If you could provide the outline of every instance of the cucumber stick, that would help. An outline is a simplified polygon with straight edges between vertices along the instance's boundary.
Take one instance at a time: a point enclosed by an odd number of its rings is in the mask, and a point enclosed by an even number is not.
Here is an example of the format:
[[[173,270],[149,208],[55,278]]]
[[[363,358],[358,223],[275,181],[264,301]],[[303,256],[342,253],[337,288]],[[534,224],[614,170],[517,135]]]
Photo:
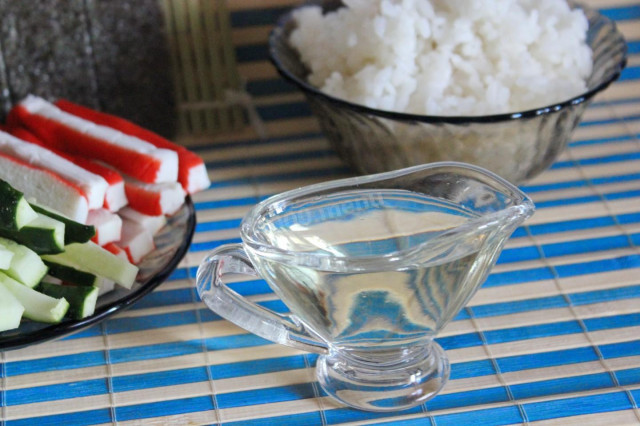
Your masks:
[[[7,249],[4,245],[0,244],[0,270],[5,270],[9,268],[13,257],[13,251]]]
[[[76,268],[48,260],[44,260],[44,261],[48,268],[48,275],[56,278],[64,282],[80,286],[100,286],[100,284],[102,279],[96,275],[91,273],[76,269]]]
[[[0,285],[4,286],[20,303],[24,308],[23,316],[34,321],[49,323],[57,323],[61,321],[69,309],[69,304],[65,298],[55,298],[41,293],[18,282],[7,275],[0,272]]]
[[[49,217],[65,224],[64,242],[65,244],[76,243],[84,243],[90,241],[92,237],[96,235],[95,227],[90,225],[84,225],[69,218],[60,213],[31,202],[31,207],[38,213]]]
[[[18,328],[25,309],[19,301],[9,290],[0,284],[0,332],[13,329]]]
[[[14,188],[5,181],[0,179],[0,229],[16,231],[22,228],[22,227],[36,218],[35,212],[25,199],[22,193]]]
[[[81,286],[61,285],[45,282],[41,282],[36,289],[42,293],[55,298],[63,298],[69,302],[69,309],[66,316],[75,319],[82,319],[94,313],[99,292],[99,288],[91,286]]]
[[[61,253],[53,255],[41,255],[44,261],[54,262],[97,275],[114,281],[123,287],[130,289],[135,281],[138,271],[138,267],[104,249],[93,242],[88,242],[83,244],[73,243],[65,246],[65,251]]]
[[[64,251],[65,229],[65,224],[59,221],[42,214],[36,213],[37,217],[17,231],[12,231],[0,229],[0,236],[11,239],[19,243],[28,247],[39,254],[54,254]]]
[[[35,287],[42,279],[46,274],[48,269],[39,255],[27,247],[12,240],[0,237],[0,244],[14,253],[9,267],[4,272],[9,276],[27,286],[31,288]]]

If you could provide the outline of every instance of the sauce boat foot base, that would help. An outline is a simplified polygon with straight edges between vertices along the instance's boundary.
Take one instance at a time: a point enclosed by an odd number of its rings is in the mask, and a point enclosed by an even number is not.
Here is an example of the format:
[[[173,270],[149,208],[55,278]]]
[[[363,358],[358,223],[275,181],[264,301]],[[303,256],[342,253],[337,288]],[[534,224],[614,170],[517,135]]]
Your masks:
[[[366,360],[355,358],[336,351],[318,357],[316,371],[317,379],[325,392],[346,405],[362,410],[380,412],[404,410],[421,404],[435,396],[448,381],[450,370],[449,361],[442,347],[432,340],[428,345],[413,350],[410,357],[403,356],[400,362],[392,366],[384,359],[377,359],[368,352]]]

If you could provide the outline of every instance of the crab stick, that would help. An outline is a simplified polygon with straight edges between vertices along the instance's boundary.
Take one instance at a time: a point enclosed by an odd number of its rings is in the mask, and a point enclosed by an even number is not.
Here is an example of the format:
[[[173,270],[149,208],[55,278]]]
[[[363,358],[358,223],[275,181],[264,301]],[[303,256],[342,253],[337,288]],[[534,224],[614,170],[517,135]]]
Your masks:
[[[8,182],[15,188],[24,193],[28,200],[34,199],[37,203],[51,208],[78,222],[85,223],[88,213],[88,205],[87,200],[81,189],[73,183],[48,170],[40,168],[16,158],[0,152],[0,178]]]
[[[126,195],[124,189],[124,181],[121,175],[116,171],[103,165],[96,161],[83,157],[53,150],[52,151],[58,155],[94,174],[100,176],[107,182],[108,186],[105,193],[103,205],[97,207],[103,207],[110,211],[114,212],[119,210],[127,204]],[[10,129],[10,133],[20,139],[49,149],[45,143],[40,140],[37,136],[28,130],[22,127],[14,127]],[[90,208],[98,208],[91,205]]]
[[[44,147],[18,138],[8,133],[0,131],[0,151],[8,155],[19,159],[36,167],[49,170],[79,187],[87,199],[89,208],[97,208],[102,207],[108,185],[105,179],[78,166],[67,159]]]
[[[129,207],[143,214],[152,216],[165,215],[170,215],[176,212],[183,205],[186,194],[181,185],[176,182],[172,183],[152,184],[143,183],[125,176],[125,190],[129,203]]]
[[[128,257],[125,251],[121,248],[114,242],[111,242],[104,245],[103,248],[115,255],[128,261]]]
[[[119,211],[118,210],[118,214],[121,218],[129,220],[138,224],[141,226],[153,235],[155,235],[167,222],[166,216],[162,215],[155,215],[157,216],[147,215],[143,214],[135,210],[130,207],[125,207]]]
[[[121,217],[105,209],[89,210],[86,224],[95,226],[96,233],[92,239],[97,244],[103,246],[106,244],[117,241],[121,238],[122,225],[122,221]]]
[[[71,102],[66,100],[60,99],[55,102],[56,106],[64,111],[92,122],[99,125],[109,126],[126,134],[148,142],[159,148],[174,150],[178,156],[179,167],[178,176],[178,180],[181,184],[186,192],[190,194],[208,188],[210,183],[206,168],[202,159],[197,155],[191,151],[166,139],[155,133],[141,127],[129,121],[119,117],[94,110]]]
[[[102,207],[111,212],[116,212],[128,204],[128,200],[126,196],[124,180],[121,174],[114,170],[101,164],[97,161],[82,157],[74,156],[72,160],[74,163],[94,173],[103,177],[109,185],[105,194],[104,203]]]
[[[140,225],[132,221],[125,219],[123,221],[122,232],[122,236],[121,240],[115,243],[119,247],[124,250],[127,255],[129,262],[138,265],[145,256],[155,249],[155,244],[152,235]]]
[[[150,183],[176,182],[178,173],[178,156],[176,152],[168,149],[161,149],[148,142],[106,126],[99,125],[63,111],[51,103],[39,97],[29,95],[12,109],[8,117],[10,126],[23,125],[45,143],[54,149],[102,161],[143,182]]]

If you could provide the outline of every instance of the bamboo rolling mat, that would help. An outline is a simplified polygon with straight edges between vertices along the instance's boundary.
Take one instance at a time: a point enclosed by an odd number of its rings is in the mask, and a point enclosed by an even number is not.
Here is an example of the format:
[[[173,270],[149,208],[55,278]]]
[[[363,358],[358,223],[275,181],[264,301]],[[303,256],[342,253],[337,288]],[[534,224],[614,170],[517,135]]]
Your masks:
[[[439,396],[409,411],[381,414],[361,412],[338,405],[323,394],[313,377],[316,356],[267,342],[215,316],[198,299],[193,285],[196,268],[207,252],[221,244],[238,241],[240,219],[254,203],[283,190],[350,174],[329,148],[299,93],[278,78],[266,58],[265,40],[270,27],[293,0],[235,0],[228,3],[238,68],[261,126],[249,126],[207,138],[191,136],[182,140],[205,158],[213,182],[210,189],[195,196],[198,224],[190,251],[167,282],[130,309],[84,331],[64,339],[0,354],[1,425],[148,424],[301,425],[352,424],[434,425],[489,424],[640,425],[640,2],[629,0],[590,0],[586,2],[616,20],[629,43],[629,64],[621,79],[594,101],[574,135],[573,141],[552,168],[522,188],[537,202],[537,213],[512,236],[490,277],[469,304],[437,338],[452,361],[451,380]],[[235,282],[232,287],[260,304],[279,311],[287,310],[262,280]]]

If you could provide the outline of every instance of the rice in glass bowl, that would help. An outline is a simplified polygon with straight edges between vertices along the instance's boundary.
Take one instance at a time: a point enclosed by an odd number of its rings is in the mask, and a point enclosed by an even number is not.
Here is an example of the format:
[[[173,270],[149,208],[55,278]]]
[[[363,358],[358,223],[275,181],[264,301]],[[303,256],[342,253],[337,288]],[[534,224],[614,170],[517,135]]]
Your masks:
[[[626,43],[613,22],[595,11],[572,4],[560,18],[528,14],[510,21],[511,31],[487,22],[481,41],[484,57],[491,48],[495,50],[493,62],[464,60],[464,51],[472,58],[483,23],[482,19],[467,16],[442,22],[442,16],[435,16],[427,30],[417,22],[401,26],[403,10],[387,12],[387,21],[381,23],[382,9],[413,2],[388,0],[346,0],[352,11],[339,0],[325,0],[308,3],[293,10],[281,18],[269,38],[270,56],[279,73],[304,93],[325,134],[342,159],[358,173],[369,174],[438,161],[462,161],[486,168],[517,184],[527,181],[547,168],[565,147],[590,100],[618,77],[626,63]],[[327,25],[326,14],[370,10],[371,2],[379,4],[378,15],[342,17]],[[467,44],[458,42],[457,59],[436,54],[456,36]],[[575,40],[565,46],[553,37],[576,38],[580,33],[590,52],[577,51]],[[413,25],[413,37],[393,38],[393,23],[402,31]],[[306,42],[296,31],[299,21],[311,27]],[[389,47],[370,53],[376,37],[384,38]],[[499,0],[493,2],[449,2],[468,5],[480,3],[503,8],[506,2]],[[334,51],[328,43],[337,44],[335,33],[345,30],[342,45]],[[542,63],[548,56],[561,63],[554,70]],[[551,72],[568,74],[560,82],[547,78]],[[453,71],[442,66],[442,61],[459,64]],[[460,14],[473,14],[473,7],[461,8]],[[525,26],[527,34],[516,36],[517,29]],[[556,27],[542,29],[534,27],[537,23]],[[433,87],[436,95],[419,93]],[[516,42],[503,42],[523,38],[524,48]],[[440,21],[440,38],[434,37]],[[403,78],[399,71],[404,71],[412,78]],[[419,0],[413,3],[423,7],[426,2]],[[578,11],[583,18],[583,24],[575,16]],[[432,68],[450,78],[441,78]],[[535,2],[531,0],[518,0],[523,4]],[[332,37],[321,37],[323,30]],[[546,44],[537,39],[550,38]],[[441,32],[450,31],[449,39]],[[493,45],[486,40],[494,36]],[[400,17],[393,22],[393,13]],[[423,42],[422,49],[414,47]]]

